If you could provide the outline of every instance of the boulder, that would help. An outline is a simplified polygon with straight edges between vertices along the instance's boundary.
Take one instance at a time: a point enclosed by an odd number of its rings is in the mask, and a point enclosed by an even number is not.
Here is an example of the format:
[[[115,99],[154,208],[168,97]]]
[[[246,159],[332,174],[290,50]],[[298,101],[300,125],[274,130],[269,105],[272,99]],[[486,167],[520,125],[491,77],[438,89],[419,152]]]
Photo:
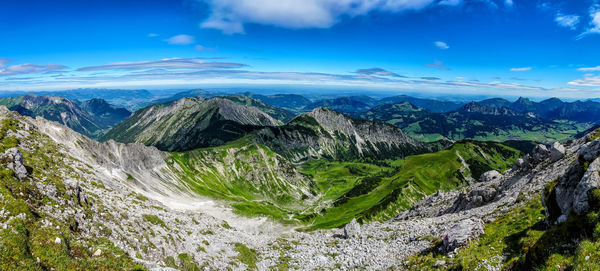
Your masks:
[[[485,228],[484,223],[481,219],[477,218],[473,218],[469,219],[465,219],[443,232],[441,237],[444,248],[446,252],[450,252],[454,251],[459,248],[466,246],[470,241],[475,240],[483,233]]]
[[[579,153],[582,158],[586,161],[592,161],[596,159],[599,155],[600,151],[600,139],[596,139],[592,141],[583,145],[580,149]]]
[[[550,154],[551,162],[553,162],[553,163],[563,158],[566,152],[566,150],[564,146],[558,142],[556,142],[551,146],[550,150]]]
[[[357,222],[355,218],[353,220],[344,227],[344,237],[348,239],[348,238],[352,238],[357,237],[360,235],[360,224]]]
[[[600,169],[600,158],[596,158],[589,166],[584,175],[579,182],[576,187],[574,192],[574,196],[572,206],[573,210],[576,214],[580,215],[584,214],[588,212],[590,206],[589,202],[588,197],[590,190],[600,187],[600,177],[599,173]]]
[[[480,181],[483,182],[487,182],[496,180],[502,177],[502,176],[498,171],[494,170],[483,173],[480,177]]]
[[[0,154],[0,161],[7,163],[7,168],[13,170],[18,179],[21,180],[27,177],[28,173],[26,168],[23,163],[23,158],[22,154],[19,149],[15,148],[11,148],[7,150],[2,154]]]
[[[550,152],[545,145],[541,144],[540,144],[536,146],[532,152],[531,159],[532,157],[532,162],[535,164],[539,164],[550,156]]]

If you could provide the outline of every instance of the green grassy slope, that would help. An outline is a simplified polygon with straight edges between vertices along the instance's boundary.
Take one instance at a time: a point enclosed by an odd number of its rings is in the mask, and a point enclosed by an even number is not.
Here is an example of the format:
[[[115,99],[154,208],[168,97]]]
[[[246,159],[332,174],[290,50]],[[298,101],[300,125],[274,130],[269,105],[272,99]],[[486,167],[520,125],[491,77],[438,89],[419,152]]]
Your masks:
[[[245,137],[221,146],[194,150],[182,153],[173,153],[172,157],[168,159],[168,163],[181,172],[182,180],[200,194],[227,200],[234,201],[233,207],[239,213],[249,215],[267,215],[284,222],[288,219],[288,214],[302,212],[316,195],[316,191],[312,179],[296,170],[295,166],[282,157],[263,145],[254,143],[249,137]]]
[[[342,226],[354,218],[364,221],[383,220],[391,218],[412,205],[425,196],[440,190],[448,191],[466,185],[469,177],[476,179],[484,172],[493,169],[503,171],[510,167],[519,156],[519,152],[515,150],[496,143],[465,141],[456,144],[451,148],[440,152],[407,157],[405,160],[389,161],[378,166],[370,164],[327,162],[319,161],[310,163],[304,166],[302,171],[315,177],[319,189],[324,195],[323,201],[331,201],[331,205],[317,214],[309,216],[299,217],[308,225],[308,229],[326,228]],[[469,168],[463,168],[463,161],[468,164]]]

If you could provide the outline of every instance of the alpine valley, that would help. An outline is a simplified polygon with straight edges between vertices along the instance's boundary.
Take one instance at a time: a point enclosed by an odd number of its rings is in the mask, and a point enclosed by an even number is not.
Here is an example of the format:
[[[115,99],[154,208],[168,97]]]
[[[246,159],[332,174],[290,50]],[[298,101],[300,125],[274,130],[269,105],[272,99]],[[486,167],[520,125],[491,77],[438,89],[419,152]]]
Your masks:
[[[514,102],[498,99],[462,103],[399,96],[380,99],[360,96],[315,100],[299,95],[262,95],[245,92],[234,94],[195,90],[143,101],[133,113],[97,98],[80,101],[62,97],[27,95],[0,99],[0,182],[0,270],[42,270],[221,270],[408,269],[412,270],[443,269],[527,270],[561,267],[588,270],[598,268],[600,185],[600,132],[593,129],[600,105],[595,102],[563,102],[555,98],[537,103],[522,98]]]

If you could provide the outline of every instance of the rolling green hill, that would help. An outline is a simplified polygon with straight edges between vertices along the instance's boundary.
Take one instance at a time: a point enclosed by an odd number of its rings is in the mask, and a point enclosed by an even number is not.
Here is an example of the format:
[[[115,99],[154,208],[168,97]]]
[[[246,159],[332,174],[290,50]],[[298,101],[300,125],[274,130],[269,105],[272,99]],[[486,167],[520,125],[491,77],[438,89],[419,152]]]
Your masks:
[[[323,194],[322,200],[331,204],[319,213],[308,216],[299,217],[311,229],[337,227],[344,225],[354,218],[364,221],[380,221],[388,219],[396,215],[401,211],[409,208],[422,198],[439,190],[447,191],[465,186],[471,182],[478,180],[481,174],[490,170],[497,170],[501,172],[511,167],[520,155],[520,151],[492,142],[462,141],[448,149],[439,152],[406,157],[406,160],[393,160],[377,165],[369,164],[316,161],[302,165],[302,172],[314,176],[317,181],[317,186]]]

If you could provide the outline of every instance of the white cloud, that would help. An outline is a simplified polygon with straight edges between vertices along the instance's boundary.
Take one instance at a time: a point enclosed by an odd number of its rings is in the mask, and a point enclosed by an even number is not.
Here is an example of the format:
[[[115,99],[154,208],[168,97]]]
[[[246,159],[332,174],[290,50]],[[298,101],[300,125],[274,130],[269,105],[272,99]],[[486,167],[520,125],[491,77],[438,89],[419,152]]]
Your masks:
[[[170,44],[179,45],[186,45],[193,44],[195,41],[194,37],[190,36],[190,35],[181,34],[179,35],[173,36],[165,40],[167,42]]]
[[[434,45],[443,50],[444,50],[451,48],[447,45],[448,44],[442,41],[437,41],[433,43],[435,44]]]
[[[585,37],[591,34],[600,34],[600,5],[596,5],[591,7],[589,12],[590,20],[589,26],[587,27],[586,31],[580,34],[577,38],[578,39],[584,38]]]
[[[523,72],[532,70],[532,67],[523,67],[521,68],[511,68],[510,71],[515,72]]]
[[[586,74],[583,79],[579,79],[568,82],[569,85],[583,87],[600,87],[600,76],[595,76],[590,74]]]
[[[223,62],[205,61],[201,58],[170,58],[168,59],[164,59],[151,61],[129,62],[123,62],[111,63],[104,65],[84,67],[77,70],[80,71],[114,70],[129,70],[152,69],[217,69],[238,68],[246,66],[245,64],[228,62]]]
[[[505,0],[505,5],[511,7],[514,5],[513,0]]]
[[[14,65],[9,66],[8,63],[12,60],[5,58],[0,58],[0,76],[7,76],[25,74],[29,74],[49,72],[61,70],[67,68],[66,66],[54,64],[38,65],[40,64],[29,64],[29,63]]]
[[[341,16],[359,16],[374,11],[397,13],[409,10],[419,10],[435,3],[435,0],[305,0],[301,1],[295,0],[198,0],[206,2],[209,6],[212,14],[201,24],[202,27],[218,29],[228,34],[243,33],[245,24],[251,23],[276,26],[295,29],[304,28],[327,28],[335,24]],[[461,1],[450,0],[441,2],[448,4],[457,4]]]
[[[155,33],[154,33],[150,33],[146,36],[152,38],[153,37],[157,37],[160,35]]]
[[[575,30],[580,21],[580,17],[576,15],[563,15],[565,14],[558,13],[555,18],[555,21],[559,26],[571,29],[571,30]]]
[[[591,67],[579,68],[578,71],[587,71],[585,72],[594,71],[600,71],[600,66],[595,66],[597,67]]]

